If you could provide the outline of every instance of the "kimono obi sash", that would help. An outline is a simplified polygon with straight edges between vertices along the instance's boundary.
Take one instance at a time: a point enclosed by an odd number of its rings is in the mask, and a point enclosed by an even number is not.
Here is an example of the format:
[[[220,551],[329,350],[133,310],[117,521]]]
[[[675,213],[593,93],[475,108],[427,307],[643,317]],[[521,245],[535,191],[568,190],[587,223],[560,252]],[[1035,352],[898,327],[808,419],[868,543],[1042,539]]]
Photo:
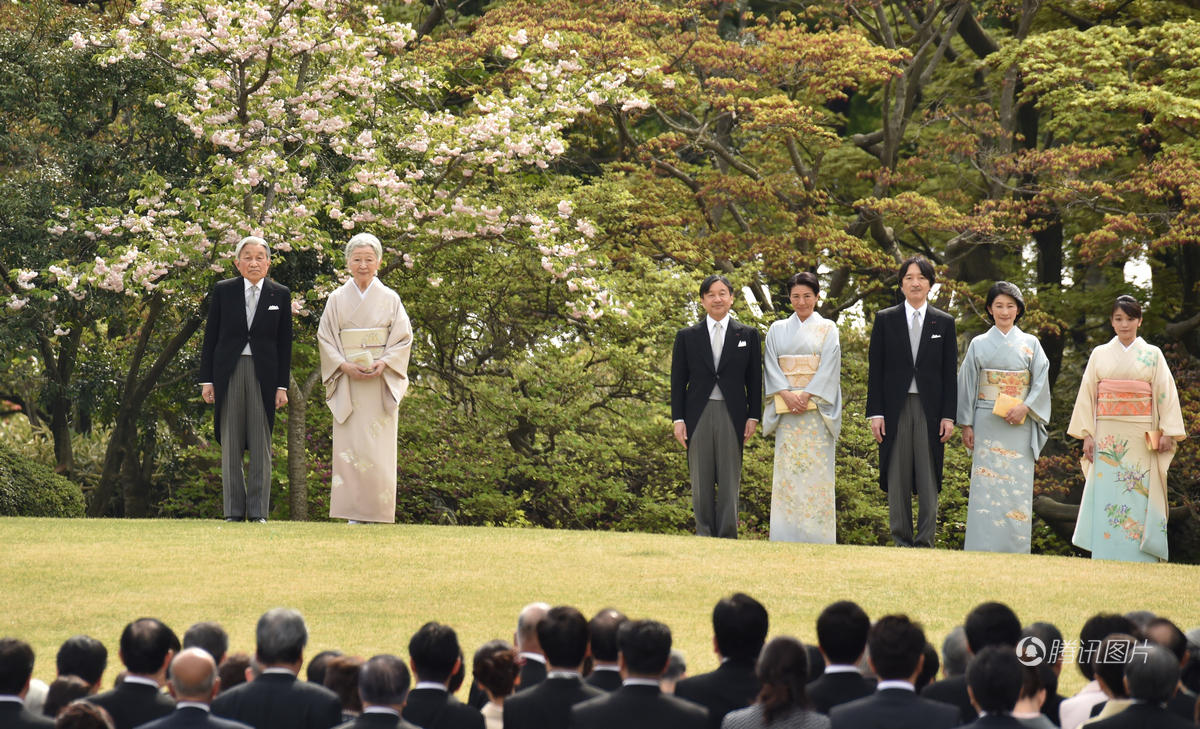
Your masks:
[[[1031,373],[1027,370],[1013,370],[981,369],[977,393],[978,400],[995,401],[999,395],[1004,394],[1022,401],[1027,398],[1030,388]]]
[[[389,333],[387,328],[377,327],[379,328],[354,328],[342,329],[339,334],[344,354],[347,360],[365,368],[371,366],[374,360],[372,349],[376,354],[385,347]]]
[[[1148,382],[1138,380],[1102,379],[1098,382],[1096,413],[1097,418],[1126,418],[1151,419],[1153,414],[1152,403],[1152,388]]]
[[[821,357],[818,353],[808,355],[782,355],[777,358],[780,368],[787,380],[790,388],[804,388],[811,382],[819,366]],[[782,397],[778,393],[775,397],[775,408],[777,414],[788,414],[789,410]],[[807,406],[807,410],[814,410],[818,408],[815,401],[810,399]]]

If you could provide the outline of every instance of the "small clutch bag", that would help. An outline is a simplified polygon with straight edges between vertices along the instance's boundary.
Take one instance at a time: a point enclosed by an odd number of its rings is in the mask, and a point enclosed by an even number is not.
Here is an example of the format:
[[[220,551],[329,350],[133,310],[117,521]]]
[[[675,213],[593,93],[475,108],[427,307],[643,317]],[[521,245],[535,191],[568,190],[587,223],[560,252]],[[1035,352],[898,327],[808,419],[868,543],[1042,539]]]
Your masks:
[[[779,393],[774,396],[774,404],[776,415],[792,414],[784,399]],[[814,410],[818,407],[811,397],[808,401],[806,410]]]
[[[1006,394],[1000,393],[995,400],[992,412],[999,417],[1005,418],[1014,406],[1024,403],[1022,400]],[[1027,416],[1023,416],[1017,424],[1020,425],[1024,424]]]

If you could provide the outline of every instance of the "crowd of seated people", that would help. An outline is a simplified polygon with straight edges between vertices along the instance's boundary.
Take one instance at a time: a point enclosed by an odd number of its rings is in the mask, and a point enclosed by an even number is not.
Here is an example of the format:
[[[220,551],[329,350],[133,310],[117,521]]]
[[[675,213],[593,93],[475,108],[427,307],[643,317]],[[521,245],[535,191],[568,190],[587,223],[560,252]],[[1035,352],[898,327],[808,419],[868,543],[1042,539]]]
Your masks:
[[[63,727],[70,729],[625,729],[953,729],[1098,729],[1195,727],[1199,722],[1200,646],[1169,619],[1144,612],[1094,615],[1085,622],[1077,640],[1065,640],[1055,625],[1037,621],[1024,627],[1008,605],[988,601],[973,608],[936,651],[920,625],[900,612],[871,619],[859,605],[845,599],[828,605],[817,618],[815,647],[787,635],[770,638],[767,608],[749,595],[737,593],[721,599],[712,611],[713,645],[718,660],[712,671],[690,675],[665,622],[630,618],[610,607],[589,619],[575,607],[532,603],[519,612],[513,642],[490,640],[473,652],[471,687],[461,691],[467,668],[455,628],[435,621],[420,626],[406,645],[407,659],[387,653],[366,658],[325,650],[304,661],[309,635],[304,618],[295,610],[277,607],[258,618],[253,653],[229,652],[229,635],[215,622],[193,624],[180,638],[157,618],[134,619],[122,631],[116,651],[124,670],[104,689],[109,651],[101,641],[83,634],[66,639],[55,657],[56,679],[48,685],[32,679],[36,656],[20,638],[0,638],[0,729]],[[1072,697],[1058,694],[1061,671],[1072,661],[1088,683]]]

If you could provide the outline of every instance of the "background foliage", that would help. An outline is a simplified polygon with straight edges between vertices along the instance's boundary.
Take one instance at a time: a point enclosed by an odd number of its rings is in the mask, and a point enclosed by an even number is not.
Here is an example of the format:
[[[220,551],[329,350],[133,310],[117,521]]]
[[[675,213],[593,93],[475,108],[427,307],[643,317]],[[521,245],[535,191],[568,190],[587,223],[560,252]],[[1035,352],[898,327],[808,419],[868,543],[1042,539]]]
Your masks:
[[[877,453],[863,420],[867,322],[895,299],[894,267],[917,252],[939,267],[935,304],[957,315],[962,342],[983,331],[982,293],[1000,277],[1021,286],[1030,308],[1024,327],[1038,335],[1052,362],[1053,436],[1038,469],[1035,550],[1069,554],[1054,504],[1079,501],[1078,447],[1063,434],[1086,354],[1109,337],[1107,300],[1129,291],[1147,306],[1142,335],[1168,352],[1191,433],[1200,421],[1196,359],[1200,352],[1200,91],[1195,85],[1200,13],[1184,2],[1126,0],[728,1],[670,0],[381,3],[377,8],[341,0],[206,3],[172,0],[75,5],[33,0],[0,5],[0,399],[15,448],[82,485],[92,515],[216,516],[220,488],[209,416],[194,386],[205,294],[213,282],[230,274],[229,242],[254,231],[278,243],[271,274],[294,290],[298,338],[289,409],[275,430],[275,518],[322,518],[327,511],[329,428],[311,340],[326,293],[342,278],[339,247],[357,229],[378,233],[388,247],[382,279],[400,293],[417,328],[410,395],[402,407],[399,521],[687,532],[691,520],[684,459],[670,436],[666,378],[673,332],[698,318],[695,287],[708,272],[723,271],[748,290],[734,313],[763,329],[788,313],[781,283],[797,269],[817,271],[823,283],[822,312],[842,327],[846,416],[837,462],[839,541],[886,544],[886,503],[875,485]],[[1170,473],[1173,558],[1196,560],[1200,459],[1185,442]],[[773,444],[756,438],[746,450],[742,533],[766,536]],[[949,448],[938,542],[958,548],[964,526],[966,454],[955,440]]]

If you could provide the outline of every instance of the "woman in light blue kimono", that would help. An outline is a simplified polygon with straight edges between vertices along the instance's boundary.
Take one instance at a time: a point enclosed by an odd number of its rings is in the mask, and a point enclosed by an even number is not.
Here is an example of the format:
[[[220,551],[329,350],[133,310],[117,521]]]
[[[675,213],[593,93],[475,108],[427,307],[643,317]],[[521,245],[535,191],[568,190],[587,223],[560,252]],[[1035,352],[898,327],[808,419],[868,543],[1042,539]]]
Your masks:
[[[764,435],[775,433],[776,442],[770,523],[770,540],[795,542],[836,543],[835,495],[835,448],[841,425],[842,405],[840,382],[840,340],[836,325],[815,311],[820,288],[816,275],[805,271],[794,275],[786,282],[794,315],[772,324],[766,338],[764,377],[767,401],[763,417]]]
[[[973,453],[964,550],[1030,553],[1033,486],[1035,462],[1047,440],[1046,424],[1050,418],[1049,363],[1037,338],[1020,330],[1016,325],[1026,309],[1020,290],[1009,282],[999,281],[989,289],[985,308],[994,325],[989,331],[972,339],[958,374],[958,423],[962,428],[963,443]]]

